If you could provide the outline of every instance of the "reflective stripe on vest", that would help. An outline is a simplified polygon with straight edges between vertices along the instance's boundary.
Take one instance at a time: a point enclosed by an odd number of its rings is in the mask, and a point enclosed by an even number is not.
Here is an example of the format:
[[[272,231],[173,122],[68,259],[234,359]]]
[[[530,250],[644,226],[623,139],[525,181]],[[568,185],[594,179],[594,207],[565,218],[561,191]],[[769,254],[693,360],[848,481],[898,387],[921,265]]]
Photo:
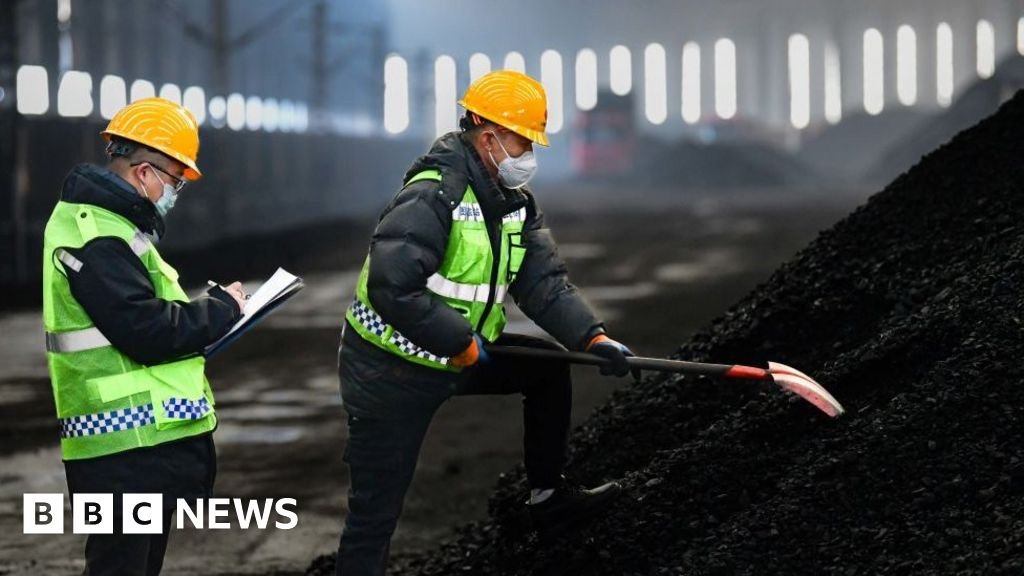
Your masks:
[[[486,303],[490,294],[490,284],[462,284],[447,279],[436,273],[427,279],[426,287],[437,295],[460,300]],[[495,304],[503,303],[508,286],[500,283],[496,287]]]
[[[130,249],[138,256],[142,255],[150,249],[152,245],[148,237],[137,228],[129,244]]]
[[[76,272],[80,272],[83,267],[83,263],[78,259],[62,249],[58,249],[56,253],[58,260],[68,267]]]
[[[109,340],[95,326],[87,329],[58,333],[46,332],[46,348],[48,352],[63,353],[70,353],[110,346]]]
[[[140,230],[136,229],[133,236],[128,244],[133,253],[138,256],[141,256],[150,249],[152,245],[149,239]],[[80,272],[84,265],[81,261],[63,249],[57,249],[56,254],[59,261],[76,272]]]
[[[94,349],[112,345],[108,340],[95,326],[87,329],[58,333],[46,332],[46,348],[48,352],[69,353]],[[147,236],[136,228],[133,236],[128,244],[134,255],[141,256],[153,246]],[[58,259],[66,266],[79,273],[84,265],[81,261],[73,256],[63,249],[57,249],[56,254]]]
[[[483,222],[484,218],[479,203],[467,202],[462,202],[452,212],[453,220],[460,221],[470,221]],[[504,215],[502,219],[503,223],[512,222],[524,222],[526,218],[526,208],[521,208],[514,212]]]
[[[452,212],[453,220],[460,221],[473,221],[482,222],[484,219],[479,203],[472,203],[462,202]]]

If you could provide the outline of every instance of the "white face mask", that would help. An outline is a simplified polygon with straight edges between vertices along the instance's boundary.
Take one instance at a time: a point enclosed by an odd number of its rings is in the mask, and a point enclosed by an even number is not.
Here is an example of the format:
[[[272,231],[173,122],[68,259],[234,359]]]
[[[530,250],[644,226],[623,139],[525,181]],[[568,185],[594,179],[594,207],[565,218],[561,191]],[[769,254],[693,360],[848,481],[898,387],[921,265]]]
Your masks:
[[[165,217],[174,206],[178,195],[177,190],[173,185],[165,183],[161,177],[156,172],[156,170],[151,168],[154,175],[162,186],[162,194],[160,198],[154,202],[154,206],[161,217]]]
[[[511,189],[522,188],[533,178],[537,171],[538,167],[533,151],[526,151],[517,157],[512,157],[504,147],[501,141],[494,132],[490,132],[498,142],[506,156],[500,163],[495,162],[493,154],[488,152],[493,164],[498,168],[497,176],[502,185]]]

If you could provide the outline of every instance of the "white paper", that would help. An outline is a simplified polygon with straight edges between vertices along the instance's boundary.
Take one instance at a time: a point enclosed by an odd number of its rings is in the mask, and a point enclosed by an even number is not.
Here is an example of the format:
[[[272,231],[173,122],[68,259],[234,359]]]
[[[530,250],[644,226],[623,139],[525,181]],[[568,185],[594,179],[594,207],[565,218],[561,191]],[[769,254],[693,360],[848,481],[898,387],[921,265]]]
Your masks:
[[[279,267],[273,275],[254,292],[250,296],[246,303],[243,315],[229,331],[210,347],[216,346],[219,342],[244,326],[262,309],[273,302],[297,283],[302,282],[299,278]]]

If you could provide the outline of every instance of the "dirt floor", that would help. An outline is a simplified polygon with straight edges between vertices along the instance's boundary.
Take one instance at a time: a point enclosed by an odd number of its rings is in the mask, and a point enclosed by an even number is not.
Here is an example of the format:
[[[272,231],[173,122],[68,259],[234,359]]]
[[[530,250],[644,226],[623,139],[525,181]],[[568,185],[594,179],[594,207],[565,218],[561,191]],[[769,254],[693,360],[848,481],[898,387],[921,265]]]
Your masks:
[[[340,459],[346,435],[335,370],[338,327],[351,294],[365,242],[353,239],[350,229],[341,245],[303,260],[299,268],[309,287],[262,326],[209,364],[209,375],[216,391],[221,425],[216,435],[219,457],[217,492],[226,497],[297,497],[299,524],[295,530],[175,532],[172,537],[164,574],[197,574],[200,564],[208,574],[301,574],[314,556],[334,550],[344,516],[347,472]],[[686,195],[663,190],[583,190],[568,185],[539,192],[574,279],[606,319],[612,333],[642,355],[664,356],[770,275],[775,268],[865,198],[866,192],[753,191]],[[0,574],[72,574],[81,570],[82,536],[27,536],[21,534],[21,495],[26,492],[59,492],[65,489],[54,427],[38,309],[0,313],[0,435]],[[496,482],[521,459],[521,427],[519,398],[455,398],[434,419],[392,550],[400,560],[455,536],[455,526],[484,517]],[[623,382],[600,378],[594,370],[576,368],[574,422],[585,420]],[[516,312],[507,330],[536,333],[535,326]]]

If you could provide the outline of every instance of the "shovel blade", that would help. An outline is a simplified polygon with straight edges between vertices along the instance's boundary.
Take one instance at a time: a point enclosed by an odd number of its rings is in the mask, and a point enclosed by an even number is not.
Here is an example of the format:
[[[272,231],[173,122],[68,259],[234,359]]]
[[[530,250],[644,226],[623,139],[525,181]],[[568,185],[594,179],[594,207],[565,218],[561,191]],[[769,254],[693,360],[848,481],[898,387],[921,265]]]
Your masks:
[[[801,397],[834,419],[846,411],[842,406],[827,390],[804,373],[783,364],[769,362],[769,370],[775,383],[787,390]]]

